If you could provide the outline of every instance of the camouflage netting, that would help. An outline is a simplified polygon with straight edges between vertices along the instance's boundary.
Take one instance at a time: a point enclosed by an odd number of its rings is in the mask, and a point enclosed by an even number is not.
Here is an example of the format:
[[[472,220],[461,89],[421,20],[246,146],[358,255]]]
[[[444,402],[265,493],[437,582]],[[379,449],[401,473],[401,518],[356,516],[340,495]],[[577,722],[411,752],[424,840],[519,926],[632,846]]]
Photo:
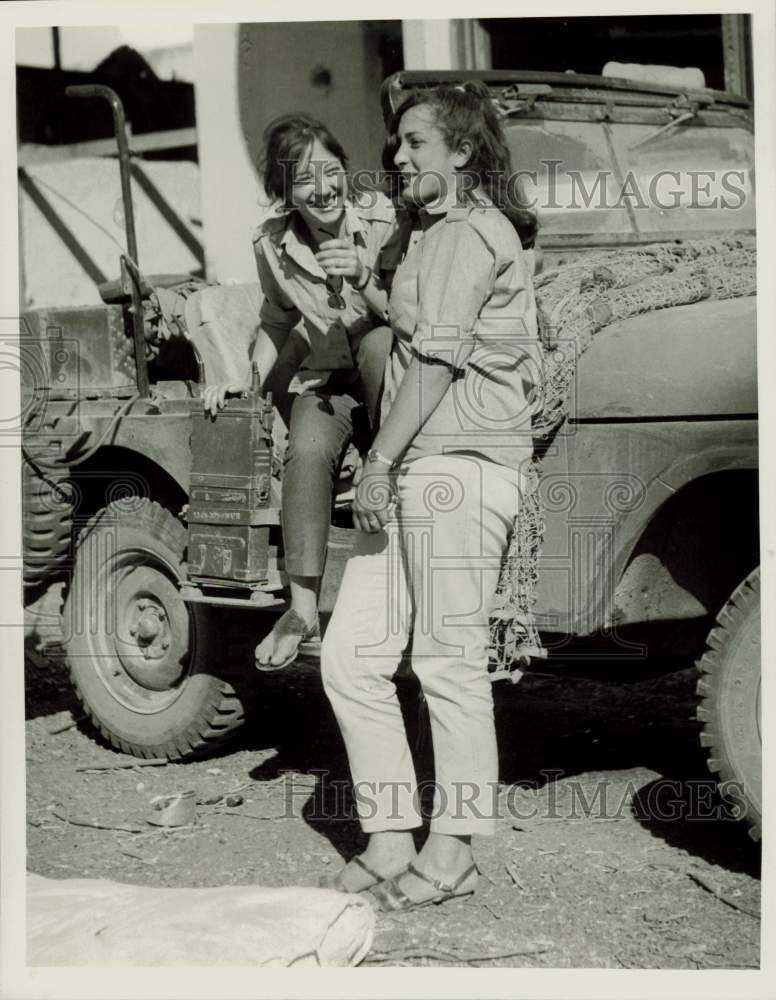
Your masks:
[[[635,250],[610,252],[588,256],[577,262],[541,273],[535,280],[540,339],[544,350],[544,383],[533,427],[538,450],[548,444],[567,416],[568,397],[579,357],[590,345],[595,335],[610,323],[652,310],[693,303],[705,299],[723,299],[756,294],[756,253],[754,237],[729,237],[716,240],[698,240],[656,244]],[[491,624],[492,658],[498,671],[511,670],[542,650],[533,616],[538,557],[544,528],[543,508],[539,486],[542,460],[536,456],[528,478],[522,505],[502,567],[495,610]]]

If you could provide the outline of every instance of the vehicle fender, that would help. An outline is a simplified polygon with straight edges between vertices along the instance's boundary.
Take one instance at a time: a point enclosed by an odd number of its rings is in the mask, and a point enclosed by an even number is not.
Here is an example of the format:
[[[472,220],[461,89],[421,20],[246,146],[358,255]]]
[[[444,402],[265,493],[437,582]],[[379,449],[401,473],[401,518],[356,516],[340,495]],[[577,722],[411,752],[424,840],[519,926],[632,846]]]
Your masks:
[[[701,421],[634,424],[579,425],[574,436],[546,464],[543,492],[546,529],[539,565],[536,609],[538,625],[546,631],[586,635],[611,626],[623,613],[622,589],[631,585],[623,577],[636,548],[663,505],[685,486],[715,473],[757,468],[757,424],[755,420]],[[665,588],[666,599],[660,603],[665,608],[675,601],[670,617],[690,617],[706,610],[670,595],[670,588]],[[635,610],[627,618],[634,620]]]
[[[111,444],[134,452],[143,458],[152,462],[164,470],[188,496],[191,465],[190,439],[191,433],[191,422],[188,414],[163,414],[158,416],[144,419],[124,419],[120,423]]]

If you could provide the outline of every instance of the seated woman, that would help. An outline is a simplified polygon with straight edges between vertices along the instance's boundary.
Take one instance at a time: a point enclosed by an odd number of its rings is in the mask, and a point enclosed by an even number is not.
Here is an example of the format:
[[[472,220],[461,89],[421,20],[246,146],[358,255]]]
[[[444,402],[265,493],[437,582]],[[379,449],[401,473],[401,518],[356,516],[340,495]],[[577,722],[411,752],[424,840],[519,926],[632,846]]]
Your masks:
[[[281,669],[294,660],[302,642],[308,650],[320,643],[317,597],[325,560],[335,473],[353,434],[353,413],[364,402],[371,422],[375,419],[392,332],[384,324],[388,298],[378,273],[379,253],[395,229],[395,212],[389,200],[377,191],[353,198],[349,190],[346,153],[325,125],[305,115],[292,115],[271,123],[265,136],[264,189],[276,202],[276,211],[256,230],[254,245],[259,278],[264,297],[253,355],[264,386],[278,361],[285,370],[276,383],[288,380],[296,363],[289,343],[292,333],[301,336],[308,353],[291,379],[288,392],[295,395],[290,414],[283,483],[282,522],[286,569],[290,582],[291,605],[256,649],[256,667],[263,670]],[[243,392],[248,384],[247,370],[244,385],[234,380],[205,388],[204,408],[215,416],[228,394]]]

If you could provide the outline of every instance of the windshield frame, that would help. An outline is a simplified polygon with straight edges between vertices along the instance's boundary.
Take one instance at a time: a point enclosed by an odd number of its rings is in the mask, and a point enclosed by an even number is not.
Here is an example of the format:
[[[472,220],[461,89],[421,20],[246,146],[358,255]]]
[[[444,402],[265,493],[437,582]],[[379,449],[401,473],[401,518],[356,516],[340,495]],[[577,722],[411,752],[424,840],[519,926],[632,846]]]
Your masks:
[[[672,103],[662,108],[648,107],[618,106],[612,103],[573,104],[562,102],[546,103],[545,95],[541,95],[541,100],[528,101],[522,110],[509,113],[504,122],[509,145],[509,133],[523,123],[537,124],[556,122],[560,124],[591,123],[601,127],[614,178],[621,185],[633,166],[624,165],[618,152],[612,125],[648,125],[659,128],[671,126],[665,131],[671,136],[681,135],[684,130],[699,132],[708,128],[741,130],[754,138],[753,120],[748,108],[692,108],[692,114],[677,123],[676,118],[687,114],[688,108],[684,102]],[[613,226],[612,230],[552,232],[541,226],[541,210],[539,243],[548,249],[627,247],[676,239],[716,238],[734,233],[755,234],[755,225],[730,225],[717,228],[686,226],[687,211],[703,211],[699,208],[685,207],[682,220],[677,219],[677,226],[654,227],[647,218],[638,221],[631,205],[627,201],[625,207],[630,225],[627,232],[623,226]],[[748,168],[754,178],[754,147]],[[519,164],[520,171],[529,169],[525,164]],[[752,180],[751,193],[754,198],[754,184]]]

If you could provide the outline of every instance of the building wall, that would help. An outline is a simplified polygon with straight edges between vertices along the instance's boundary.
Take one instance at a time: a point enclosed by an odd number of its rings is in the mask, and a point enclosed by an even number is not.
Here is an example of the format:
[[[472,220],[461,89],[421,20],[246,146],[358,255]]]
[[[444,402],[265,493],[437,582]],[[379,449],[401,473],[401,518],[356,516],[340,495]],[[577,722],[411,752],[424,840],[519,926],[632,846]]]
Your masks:
[[[118,164],[116,158],[83,158],[25,166],[27,181],[19,189],[19,213],[21,300],[23,308],[98,304],[100,300],[96,282],[120,277],[120,256],[125,245],[125,229]],[[140,267],[146,275],[196,272],[200,266],[198,257],[160,213],[159,208],[133,178],[132,191]],[[159,198],[193,239],[201,242],[199,171],[195,162],[141,162],[142,171]],[[46,204],[44,210],[29,194],[32,184]],[[52,217],[56,218],[59,231],[52,226]]]
[[[355,168],[379,168],[383,133],[379,97],[382,69],[375,36],[363,22],[319,22],[196,26],[194,44],[197,110],[204,224],[208,275],[220,281],[256,279],[250,236],[266,210],[259,202],[262,194],[256,163],[261,151],[261,136],[266,125],[280,114],[302,109],[322,119],[341,140]],[[325,85],[325,70],[330,74],[330,83]]]

